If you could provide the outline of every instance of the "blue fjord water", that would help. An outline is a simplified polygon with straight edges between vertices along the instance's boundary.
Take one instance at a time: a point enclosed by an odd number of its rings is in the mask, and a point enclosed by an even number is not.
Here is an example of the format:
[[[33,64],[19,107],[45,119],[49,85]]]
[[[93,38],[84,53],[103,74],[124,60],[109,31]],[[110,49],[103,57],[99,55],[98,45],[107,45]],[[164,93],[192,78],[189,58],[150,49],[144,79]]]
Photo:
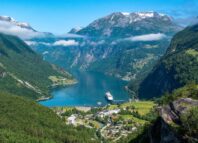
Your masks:
[[[99,73],[93,72],[75,72],[73,73],[78,82],[78,84],[63,88],[55,89],[52,92],[53,98],[49,100],[39,102],[43,105],[48,107],[59,106],[98,106],[97,102],[99,102],[103,103],[100,105],[106,105],[109,103],[108,102],[105,97],[105,92],[110,91],[114,97],[115,101],[128,101],[129,97],[127,93],[124,88],[125,85],[127,85],[127,82],[120,80],[116,78]]]

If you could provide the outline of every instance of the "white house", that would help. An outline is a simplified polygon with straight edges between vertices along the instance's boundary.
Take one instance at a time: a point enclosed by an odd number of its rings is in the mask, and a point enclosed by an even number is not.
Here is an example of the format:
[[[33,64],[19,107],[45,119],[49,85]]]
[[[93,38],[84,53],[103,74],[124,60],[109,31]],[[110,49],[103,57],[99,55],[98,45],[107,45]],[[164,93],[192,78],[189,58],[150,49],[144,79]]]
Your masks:
[[[73,124],[73,126],[76,122],[76,116],[74,115],[70,115],[72,116],[68,117],[67,122],[68,120],[68,124]]]
[[[100,112],[98,115],[101,117],[109,116],[113,114],[118,114],[120,111],[120,109],[117,109],[113,110],[109,110]]]

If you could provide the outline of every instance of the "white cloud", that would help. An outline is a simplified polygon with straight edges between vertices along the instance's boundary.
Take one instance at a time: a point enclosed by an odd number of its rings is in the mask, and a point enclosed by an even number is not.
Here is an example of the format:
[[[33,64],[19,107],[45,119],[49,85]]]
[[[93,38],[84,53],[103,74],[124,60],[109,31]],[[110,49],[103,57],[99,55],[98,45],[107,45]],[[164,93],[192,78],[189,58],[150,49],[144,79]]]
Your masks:
[[[86,36],[82,35],[75,34],[67,33],[68,34],[58,35],[57,36],[57,37],[64,38],[88,38]]]
[[[53,46],[77,46],[80,44],[74,40],[60,40],[55,42],[54,41]]]
[[[53,43],[41,42],[30,41],[26,41],[24,42],[30,46],[40,45],[51,46],[65,46],[63,47],[72,46],[77,46],[80,44],[74,40],[59,40]]]
[[[37,37],[41,37],[45,35],[44,34],[39,32],[36,32],[31,29],[23,28],[19,26],[15,25],[12,23],[4,21],[0,21],[0,32],[7,34],[8,34],[12,35],[17,36],[23,39],[29,39]]]
[[[38,44],[42,45],[51,46],[52,44],[45,42],[41,42],[29,41],[25,41],[26,44],[30,46],[40,45]]]
[[[135,36],[127,38],[124,40],[137,41],[157,41],[162,39],[166,37],[166,35],[162,33],[156,33],[158,34],[150,33],[152,34],[147,34],[143,35]]]

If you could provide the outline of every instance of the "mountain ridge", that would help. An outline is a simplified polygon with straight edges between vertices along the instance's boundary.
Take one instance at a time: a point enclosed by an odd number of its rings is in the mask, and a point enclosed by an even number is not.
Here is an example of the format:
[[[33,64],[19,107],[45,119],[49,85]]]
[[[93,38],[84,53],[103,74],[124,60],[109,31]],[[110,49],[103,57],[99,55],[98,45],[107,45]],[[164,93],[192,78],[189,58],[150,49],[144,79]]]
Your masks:
[[[104,17],[98,19],[89,24],[88,26],[76,32],[76,34],[98,37],[104,36],[105,37],[110,37],[114,35],[117,35],[123,37],[135,35],[139,35],[143,33],[146,34],[145,30],[146,32],[147,30],[149,34],[149,30],[153,27],[157,28],[158,28],[158,32],[164,33],[172,32],[176,28],[181,29],[181,27],[179,28],[169,16],[167,15],[156,12],[134,12],[130,13],[116,12]],[[167,25],[168,23],[169,27],[160,27],[160,25]],[[157,26],[155,22],[154,24],[154,18],[156,22],[157,21],[158,21],[158,25]],[[126,28],[126,26],[128,31],[123,31],[125,30],[121,28]],[[135,26],[140,28],[133,28],[135,29],[129,27],[135,27]],[[152,30],[153,31],[157,31],[153,28]]]
[[[56,81],[52,81],[54,80],[49,77],[57,77],[57,79],[65,79],[68,84],[73,83],[73,79],[71,75],[55,66],[43,61],[42,57],[37,54],[27,45],[20,39],[18,37],[2,34],[0,32],[0,69],[1,73],[0,82],[0,87],[1,91],[5,91],[14,94],[26,96],[28,98],[37,99],[42,96],[46,97],[50,96],[49,92],[52,85],[56,83],[57,84],[58,84],[58,80]]]
[[[197,57],[198,53],[197,45],[198,41],[198,24],[195,24],[195,25],[187,27],[187,28],[180,32],[175,35],[166,53],[161,59],[158,63],[153,69],[151,73],[141,82],[137,90],[135,89],[141,98],[147,98],[158,97],[166,92],[171,92],[175,89],[181,87],[190,82],[194,82],[197,83],[198,81],[197,73],[198,69],[198,61]]]
[[[117,77],[121,79],[129,81],[129,80],[144,76],[150,71],[152,66],[164,53],[169,44],[171,38],[181,27],[174,23],[174,22],[169,16],[154,12],[141,13],[143,12],[129,14],[117,12],[96,20],[91,23],[86,27],[78,29],[73,29],[74,33],[86,37],[81,39],[68,37],[56,38],[52,40],[44,39],[40,41],[34,41],[37,43],[30,46],[41,54],[48,53],[43,55],[46,60],[63,67],[67,69],[79,69],[85,71],[94,71],[99,72]],[[72,41],[73,45],[69,46],[55,46],[58,48],[54,48],[54,41],[59,41],[67,43]],[[104,35],[105,30],[108,34],[109,29],[111,31],[109,37]],[[135,22],[129,23],[132,18]],[[92,24],[96,26],[96,28],[93,28]],[[46,43],[47,40],[50,43]]]
[[[29,23],[25,22],[20,22],[9,16],[0,16],[0,32],[5,34],[14,35],[12,36],[17,36],[23,39],[31,39],[38,38],[51,37],[55,36],[51,33],[47,32],[40,32],[31,27],[31,25]]]

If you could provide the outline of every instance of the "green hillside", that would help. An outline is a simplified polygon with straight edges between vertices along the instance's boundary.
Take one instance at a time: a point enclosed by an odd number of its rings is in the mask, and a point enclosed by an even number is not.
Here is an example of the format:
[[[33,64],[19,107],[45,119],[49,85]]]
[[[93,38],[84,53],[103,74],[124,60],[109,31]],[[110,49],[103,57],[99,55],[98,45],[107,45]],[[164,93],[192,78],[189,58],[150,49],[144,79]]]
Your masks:
[[[2,34],[0,34],[0,90],[2,91],[6,91],[14,94],[21,95],[25,95],[25,96],[33,99],[37,99],[44,96],[49,96],[49,90],[52,85],[64,84],[65,85],[70,84],[74,82],[72,76],[62,70],[57,68],[42,60],[41,56],[38,55],[26,45],[23,41],[16,37]],[[58,77],[58,78],[63,80],[65,82],[59,83],[54,83],[54,81],[49,77]]]
[[[94,131],[83,127],[74,128],[76,127],[66,126],[64,123],[53,111],[34,102],[26,100],[20,97],[15,96],[5,93],[0,92],[0,142],[3,143],[60,143],[90,143],[92,142],[97,143],[97,141],[94,137]]]
[[[170,46],[167,51],[165,55],[158,63],[154,68],[152,72],[143,80],[140,85],[136,86],[133,85],[135,84],[131,84],[130,88],[138,93],[140,98],[150,98],[159,96],[165,93],[166,92],[170,92],[177,88],[181,87],[189,83],[193,82],[198,83],[198,56],[197,58],[198,52],[198,25],[193,25],[195,26],[188,27],[184,30],[178,33],[173,39]]]

